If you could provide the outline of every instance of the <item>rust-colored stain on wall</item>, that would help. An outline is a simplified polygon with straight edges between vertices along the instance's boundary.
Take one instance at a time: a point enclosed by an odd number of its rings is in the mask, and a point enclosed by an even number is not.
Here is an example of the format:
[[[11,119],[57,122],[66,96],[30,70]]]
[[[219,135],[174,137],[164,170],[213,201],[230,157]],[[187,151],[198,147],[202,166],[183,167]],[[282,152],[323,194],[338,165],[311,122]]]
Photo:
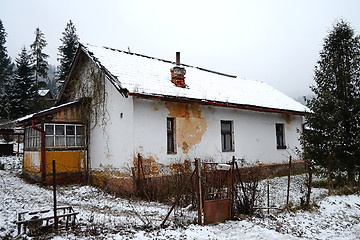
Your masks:
[[[142,157],[141,160],[141,162],[139,162],[138,156],[135,156],[133,160],[133,163],[137,171],[138,166],[140,166],[140,171],[146,176],[152,175],[153,176],[157,176],[160,174],[160,170],[159,165],[156,161],[153,156],[146,157]]]
[[[169,111],[169,117],[175,118],[175,123],[176,131],[175,131],[177,146],[182,149],[183,153],[188,153],[191,147],[201,142],[202,136],[206,132],[207,128],[207,123],[206,119],[202,118],[200,109],[198,105],[192,104],[176,103],[172,102],[168,102],[164,104]]]
[[[159,106],[157,105],[156,104],[153,108],[154,111],[158,111],[159,110]]]
[[[286,114],[282,114],[281,117],[285,120],[286,124],[286,128],[289,129],[293,120],[291,115]]]
[[[178,172],[184,173],[182,172],[190,171],[190,166],[191,164],[189,160],[185,158],[184,163],[174,163],[169,165],[169,168],[173,173],[176,172],[180,173]]]

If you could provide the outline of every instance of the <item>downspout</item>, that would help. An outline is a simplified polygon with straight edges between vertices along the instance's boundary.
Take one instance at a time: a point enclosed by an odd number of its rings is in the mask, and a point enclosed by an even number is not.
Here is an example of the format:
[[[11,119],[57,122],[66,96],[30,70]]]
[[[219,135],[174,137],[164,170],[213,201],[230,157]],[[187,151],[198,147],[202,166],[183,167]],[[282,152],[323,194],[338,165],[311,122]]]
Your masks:
[[[304,154],[306,151],[306,143],[305,140],[306,142],[305,131],[305,126],[309,124],[309,122],[306,122],[302,124],[302,132],[303,144]]]
[[[306,164],[308,168],[308,187],[307,185],[308,189],[306,196],[306,206],[309,206],[311,194],[312,184],[313,165],[313,163],[312,162],[305,159],[304,159]],[[305,130],[305,126],[309,124],[309,122],[306,122],[302,124],[303,136],[303,153],[305,156],[306,152],[306,143]]]
[[[36,126],[35,124],[39,121],[37,120],[32,120],[32,128],[35,130],[40,132],[41,134],[41,162],[40,166],[41,176],[42,182],[45,183],[46,174],[45,169],[45,131],[37,127]]]

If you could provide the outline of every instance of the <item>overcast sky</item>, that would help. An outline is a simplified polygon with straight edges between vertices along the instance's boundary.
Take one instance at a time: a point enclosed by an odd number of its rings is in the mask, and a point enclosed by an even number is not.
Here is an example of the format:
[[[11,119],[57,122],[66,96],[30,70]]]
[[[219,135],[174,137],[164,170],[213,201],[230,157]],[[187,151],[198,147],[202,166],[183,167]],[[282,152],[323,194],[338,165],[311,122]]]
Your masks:
[[[296,97],[311,94],[309,86],[314,84],[313,73],[324,39],[338,18],[348,21],[358,35],[360,30],[360,0],[252,0],[217,1],[177,0],[152,1],[90,0],[0,0],[0,18],[8,35],[6,45],[10,57],[14,60],[19,54],[24,45],[28,48],[35,38],[34,31],[38,26],[44,34],[48,45],[43,51],[50,56],[49,63],[57,65],[58,48],[61,44],[60,39],[67,23],[71,19],[76,27],[81,42],[101,46],[105,46],[134,52],[159,58],[175,61],[175,51],[181,51],[181,62],[183,63],[234,75],[243,78],[265,82],[292,97]]]

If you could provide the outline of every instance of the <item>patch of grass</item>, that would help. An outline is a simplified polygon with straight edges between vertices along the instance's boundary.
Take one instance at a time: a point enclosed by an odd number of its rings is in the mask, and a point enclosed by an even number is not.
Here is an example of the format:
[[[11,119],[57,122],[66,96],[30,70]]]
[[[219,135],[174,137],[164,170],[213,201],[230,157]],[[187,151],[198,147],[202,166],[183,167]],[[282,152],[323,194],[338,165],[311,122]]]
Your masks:
[[[347,180],[342,178],[340,179],[332,180],[331,185],[331,193],[337,195],[348,195],[358,193],[360,193],[360,188],[359,183],[349,181],[345,181]],[[318,181],[314,181],[312,184],[312,187],[317,188],[329,188],[329,184],[327,180],[322,180]]]
[[[321,180],[317,181],[313,181],[312,183],[312,187],[317,188],[328,188],[328,184],[327,180]]]
[[[314,203],[308,204],[310,205],[302,204],[298,205],[294,205],[294,203],[290,201],[288,205],[283,208],[283,209],[279,211],[280,213],[286,211],[294,213],[300,210],[311,212],[312,212],[319,208],[319,206],[316,202]]]
[[[360,192],[359,190],[359,186],[353,186],[355,185],[345,186],[347,185],[339,187],[338,187],[333,190],[334,194],[339,195],[348,195],[355,194]]]

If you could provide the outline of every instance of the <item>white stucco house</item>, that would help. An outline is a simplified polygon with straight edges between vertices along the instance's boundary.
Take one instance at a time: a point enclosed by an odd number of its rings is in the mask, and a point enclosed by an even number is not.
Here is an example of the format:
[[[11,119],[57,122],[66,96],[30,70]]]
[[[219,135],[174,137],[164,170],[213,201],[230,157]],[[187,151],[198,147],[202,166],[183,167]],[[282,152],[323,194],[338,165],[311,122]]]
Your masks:
[[[86,140],[86,167],[89,172],[116,171],[121,176],[131,175],[130,168],[136,164],[140,155],[150,175],[159,175],[169,166],[199,159],[218,162],[229,162],[233,156],[244,159],[249,162],[278,163],[288,160],[288,151],[301,148],[299,140],[302,131],[303,115],[308,109],[299,103],[263,82],[248,80],[180,63],[180,53],[176,57],[176,62],[164,60],[124,51],[90,45],[80,45],[68,76],[57,100],[57,105],[61,106],[68,103],[87,102],[80,106],[83,123],[87,125]]]

